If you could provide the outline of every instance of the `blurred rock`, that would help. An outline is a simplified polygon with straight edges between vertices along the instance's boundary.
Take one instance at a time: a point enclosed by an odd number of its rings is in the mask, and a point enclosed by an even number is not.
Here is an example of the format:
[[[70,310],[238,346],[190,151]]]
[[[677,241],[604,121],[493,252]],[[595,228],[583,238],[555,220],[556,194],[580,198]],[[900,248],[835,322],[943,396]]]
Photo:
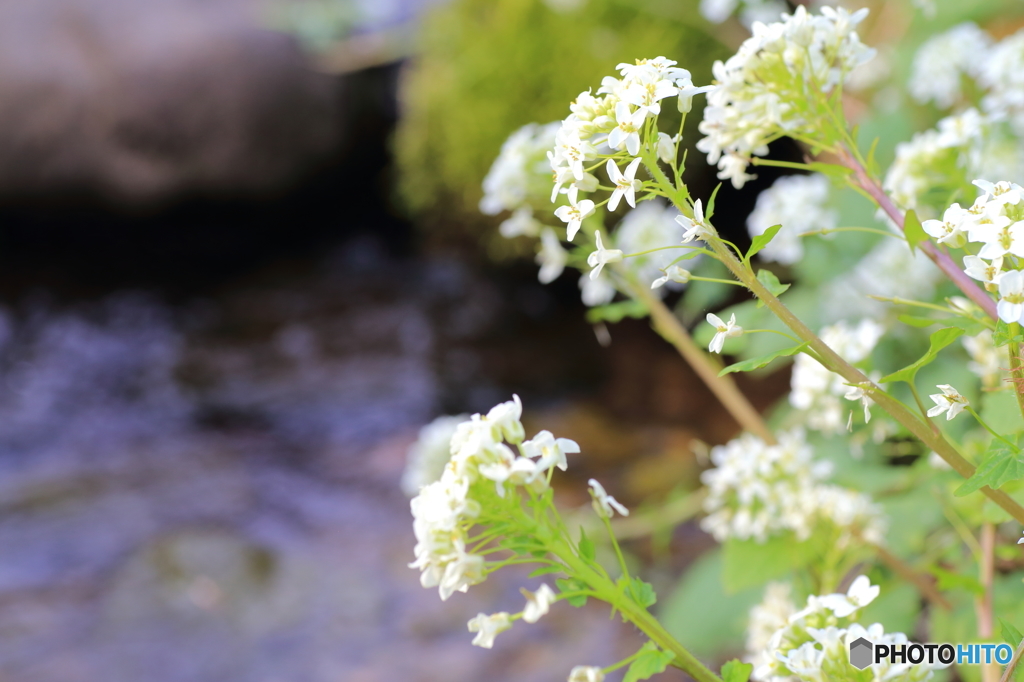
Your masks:
[[[140,203],[191,190],[254,191],[273,186],[295,175],[335,143],[340,129],[337,79],[311,71],[294,38],[261,27],[265,5],[253,0],[5,0],[0,3],[0,194],[11,195],[87,192]]]

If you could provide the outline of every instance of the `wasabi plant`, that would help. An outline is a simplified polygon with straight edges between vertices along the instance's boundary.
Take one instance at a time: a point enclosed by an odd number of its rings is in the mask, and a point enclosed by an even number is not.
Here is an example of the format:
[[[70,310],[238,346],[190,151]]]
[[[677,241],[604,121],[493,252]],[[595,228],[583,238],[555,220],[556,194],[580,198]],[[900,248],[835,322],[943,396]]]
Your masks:
[[[1024,622],[1021,481],[1024,476],[1024,187],[1024,77],[1024,31],[999,40],[968,23],[925,41],[913,63],[908,99],[955,111],[890,150],[893,163],[882,171],[878,139],[865,141],[848,121],[847,93],[877,54],[857,34],[869,11],[801,7],[773,22],[750,21],[750,34],[732,58],[715,64],[711,84],[695,86],[691,73],[663,55],[625,64],[573,100],[563,121],[523,128],[508,140],[484,182],[483,211],[510,214],[500,229],[508,238],[538,238],[539,279],[547,284],[574,267],[594,324],[646,316],[693,368],[744,432],[712,449],[691,509],[722,547],[725,588],[765,587],[764,600],[750,612],[744,659],[728,661],[716,673],[706,652],[698,658],[686,642],[701,616],[672,612],[674,601],[654,615],[655,589],[631,572],[615,533],[628,510],[593,479],[589,490],[604,539],[568,525],[552,486],[580,446],[544,430],[525,441],[519,398],[462,421],[452,432],[444,470],[411,501],[417,540],[413,565],[444,600],[509,564],[535,564],[531,578],[554,580],[525,588],[521,610],[479,615],[468,624],[478,646],[492,647],[499,632],[539,619],[559,602],[602,601],[649,640],[626,660],[566,662],[569,682],[595,682],[621,667],[631,682],[676,666],[700,682],[923,681],[955,664],[961,680],[1007,681],[1015,672],[1024,644],[1018,627]],[[742,189],[763,165],[802,172],[779,180],[759,197],[747,223],[751,246],[742,249],[716,221],[716,194],[693,196],[685,181],[684,122],[696,96],[707,96],[697,147],[722,180]],[[735,372],[753,372],[792,357],[789,396],[763,416],[730,380]],[[769,144],[784,136],[802,145],[802,162],[772,160]],[[753,11],[763,3],[703,2],[705,15]],[[997,653],[980,658],[942,655],[944,645]],[[723,293],[739,287],[750,295],[742,302],[722,310]],[[616,561],[605,567],[594,548],[607,542]],[[907,590],[914,596],[895,609],[880,603]],[[739,639],[721,642],[722,652],[743,647]],[[902,655],[928,649],[927,661]]]

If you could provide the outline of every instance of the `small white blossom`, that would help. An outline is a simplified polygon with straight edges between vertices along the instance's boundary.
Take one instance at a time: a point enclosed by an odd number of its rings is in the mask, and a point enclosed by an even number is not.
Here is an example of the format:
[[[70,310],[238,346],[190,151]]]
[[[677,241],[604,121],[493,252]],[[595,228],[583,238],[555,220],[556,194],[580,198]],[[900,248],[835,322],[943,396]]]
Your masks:
[[[538,460],[537,467],[539,471],[546,471],[552,467],[556,466],[564,472],[567,468],[566,454],[580,453],[580,447],[575,441],[564,438],[555,438],[551,432],[544,430],[538,433],[533,439],[523,442],[521,448],[524,456],[530,458]]]
[[[961,248],[967,243],[967,235],[963,228],[965,210],[955,203],[944,211],[943,220],[925,220],[922,224],[923,230],[939,243],[946,244],[952,248]]]
[[[417,440],[408,450],[407,461],[401,484],[403,491],[410,496],[416,495],[422,487],[439,480],[450,458],[450,440],[458,425],[467,419],[468,415],[442,416],[421,428]]]
[[[1002,274],[999,279],[998,286],[1000,297],[997,307],[997,312],[1000,319],[1007,323],[1024,322],[1024,272],[1017,270],[1012,270]]]
[[[594,212],[595,206],[593,201],[586,199],[577,201],[578,191],[576,187],[571,187],[568,194],[569,205],[557,208],[554,212],[555,216],[567,224],[567,240],[571,241],[580,228],[583,220]]]
[[[593,506],[598,515],[607,518],[614,516],[614,512],[616,511],[623,516],[628,516],[630,512],[613,497],[607,494],[602,485],[595,479],[590,479],[588,483],[591,489],[591,493],[593,500]]]
[[[584,274],[580,277],[579,286],[581,290],[581,298],[584,304],[590,307],[594,307],[604,305],[611,302],[614,298],[617,291],[614,285],[608,277],[603,275],[593,279],[588,274]]]
[[[692,219],[682,215],[676,216],[675,221],[685,229],[682,239],[682,243],[689,243],[695,238],[703,239],[711,230],[706,224],[702,205],[702,201],[698,199],[693,206],[693,211],[694,215]]]
[[[603,682],[605,678],[602,668],[594,666],[575,666],[570,672],[568,678],[568,682]]]
[[[635,192],[641,189],[642,185],[641,181],[635,179],[635,174],[642,159],[634,158],[627,166],[624,172],[621,172],[613,159],[607,161],[606,167],[609,178],[615,188],[609,198],[608,207],[611,212],[617,209],[620,200],[624,198],[629,206],[635,208],[636,204]]]
[[[504,237],[510,239],[519,236],[525,236],[534,237],[538,236],[542,224],[533,217],[533,209],[528,206],[523,206],[515,210],[511,216],[500,224],[499,229],[499,233]]]
[[[540,248],[536,257],[536,262],[540,267],[538,274],[538,279],[542,284],[547,284],[558,278],[564,270],[568,257],[567,251],[562,247],[561,242],[551,228],[546,227],[541,231]]]
[[[1002,272],[1003,256],[998,257],[988,262],[976,256],[970,255],[964,257],[963,261],[965,266],[964,272],[970,277],[989,285],[998,285]]]
[[[467,625],[469,632],[478,633],[472,642],[473,645],[489,649],[493,647],[495,637],[500,633],[511,628],[510,614],[505,611],[490,615],[481,613],[469,621]]]
[[[627,212],[615,231],[615,243],[624,253],[637,254],[625,260],[624,265],[642,282],[650,282],[664,274],[664,268],[669,267],[682,251],[671,247],[679,244],[683,230],[675,220],[679,213],[674,207],[668,206],[658,198],[640,203],[636,208]]]
[[[605,249],[602,240],[601,233],[599,230],[595,232],[595,238],[597,250],[588,255],[588,264],[593,268],[589,274],[590,280],[595,280],[599,277],[604,266],[607,264],[621,261],[623,257],[622,251],[617,249]]]
[[[862,574],[854,580],[846,594],[833,594],[824,596],[820,598],[822,604],[831,610],[839,618],[847,617],[857,610],[871,603],[880,593],[880,587],[871,585],[869,579]]]
[[[526,598],[527,602],[523,612],[523,620],[528,623],[535,623],[543,616],[549,612],[550,605],[556,601],[557,597],[554,591],[547,584],[542,584],[535,593],[524,589],[520,590]]]
[[[709,351],[715,353],[721,353],[726,338],[739,337],[743,332],[743,328],[735,324],[735,314],[732,314],[728,323],[724,322],[717,316],[712,313],[708,313],[706,320],[715,328],[716,332],[709,345]]]
[[[672,265],[665,271],[665,275],[653,281],[651,287],[653,290],[661,287],[670,281],[681,284],[685,284],[689,282],[692,276],[691,272],[682,268],[677,265]]]
[[[947,109],[955,104],[962,96],[962,80],[964,76],[977,78],[993,40],[973,22],[965,22],[934,36],[921,45],[914,57],[910,79],[908,83],[911,95],[920,103],[935,102],[940,108]]]
[[[996,348],[991,330],[984,330],[974,337],[963,337],[962,342],[972,360],[967,364],[967,368],[973,373],[982,379],[983,385],[988,388],[996,388],[1002,383],[1003,369],[1008,366],[1007,347]]]
[[[927,417],[934,417],[946,412],[947,421],[952,419],[965,409],[970,402],[949,384],[937,386],[943,393],[930,395],[930,398],[937,404],[927,411]]]
[[[621,150],[625,147],[630,156],[638,156],[640,147],[640,137],[639,132],[646,118],[647,112],[642,109],[632,112],[628,103],[621,100],[615,107],[615,114],[616,126],[608,135],[608,145],[615,150]]]
[[[658,136],[657,153],[660,160],[667,164],[671,164],[675,161],[677,153],[676,148],[676,144],[677,140],[663,132],[659,132]]]

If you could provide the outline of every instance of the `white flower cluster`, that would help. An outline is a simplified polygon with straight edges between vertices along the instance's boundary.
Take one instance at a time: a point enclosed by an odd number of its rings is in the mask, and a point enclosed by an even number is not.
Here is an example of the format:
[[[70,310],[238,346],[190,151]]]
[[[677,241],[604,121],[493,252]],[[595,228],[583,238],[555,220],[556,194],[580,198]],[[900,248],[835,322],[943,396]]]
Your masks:
[[[996,118],[1009,120],[1018,135],[1024,135],[1024,29],[1000,41],[985,54],[974,56],[982,66],[978,79],[980,84],[989,91],[982,101],[983,108]]]
[[[941,220],[927,220],[922,225],[924,230],[938,242],[952,248],[961,248],[968,242],[982,244],[977,254],[964,256],[965,274],[981,282],[991,291],[998,290],[999,298],[997,309],[999,318],[1008,323],[1024,322],[1024,271],[1011,269],[1004,271],[1004,260],[1008,265],[1024,255],[1024,187],[1005,181],[994,183],[976,179],[973,183],[983,191],[970,208],[963,208],[956,202],[946,209]]]
[[[421,584],[425,587],[438,586],[441,599],[445,600],[457,591],[466,592],[469,586],[483,581],[486,576],[484,557],[467,552],[468,529],[475,523],[494,494],[503,499],[514,486],[528,486],[539,493],[548,487],[547,473],[552,467],[567,468],[566,454],[579,452],[579,446],[569,439],[556,439],[549,431],[541,431],[532,440],[524,441],[520,400],[516,395],[513,400],[493,407],[486,416],[476,414],[456,427],[450,441],[450,457],[439,480],[422,487],[411,503],[416,541],[415,560],[409,567],[421,570]],[[519,445],[519,457],[508,445]]]
[[[948,109],[961,99],[963,77],[978,78],[986,61],[984,57],[992,43],[992,38],[973,22],[965,22],[931,38],[921,45],[913,60],[911,77],[908,83],[910,94],[920,103],[935,102],[940,108]]]
[[[561,191],[568,194],[569,206],[560,207],[555,215],[567,223],[570,242],[584,219],[594,210],[593,201],[579,198],[579,193],[595,192],[599,182],[586,166],[600,156],[623,151],[633,158],[623,173],[612,158],[606,163],[609,179],[615,190],[609,203],[609,210],[615,210],[621,198],[631,207],[636,207],[635,194],[641,184],[635,177],[638,167],[642,133],[646,119],[660,114],[662,99],[677,97],[679,111],[690,111],[693,96],[708,89],[694,87],[689,71],[676,67],[676,62],[662,57],[617,65],[621,78],[605,77],[595,96],[589,91],[581,93],[570,106],[571,115],[561,122],[555,136],[554,149],[547,154],[555,180],[550,200],[555,201]],[[658,155],[667,161],[675,158],[675,142],[665,134],[658,145]]]
[[[762,601],[751,609],[748,617],[746,642],[747,662],[753,663],[756,669],[771,662],[766,650],[774,635],[788,624],[790,618],[797,610],[791,598],[791,586],[785,583],[770,582],[766,587]]]
[[[484,195],[478,205],[482,213],[495,216],[503,211],[513,211],[513,215],[500,226],[502,236],[509,238],[521,235],[534,236],[539,235],[540,225],[533,217],[533,204],[538,202],[543,195],[548,171],[546,153],[554,143],[556,133],[560,124],[556,122],[543,125],[531,123],[514,132],[504,143],[483,182]]]
[[[730,538],[753,539],[764,543],[772,533],[791,531],[801,540],[808,539],[819,521],[828,521],[843,530],[840,543],[845,545],[855,534],[872,543],[882,542],[885,530],[885,521],[879,508],[865,495],[821,482],[831,473],[831,465],[824,461],[814,461],[812,449],[806,444],[802,430],[780,434],[778,445],[770,445],[750,434],[745,434],[723,446],[717,446],[711,450],[711,459],[716,467],[703,473],[701,479],[709,490],[703,506],[708,514],[700,525],[720,542]]]
[[[861,395],[853,396],[853,392],[841,376],[832,372],[806,354],[796,356],[791,377],[791,391],[789,399],[792,406],[803,411],[806,425],[811,429],[831,434],[839,433],[846,428],[848,406],[842,399],[862,399]],[[848,362],[854,364],[867,358],[884,332],[884,327],[869,319],[863,319],[854,328],[843,321],[820,330],[820,337],[825,343]]]
[[[401,483],[402,490],[408,495],[415,496],[421,488],[440,479],[445,467],[450,459],[450,440],[458,425],[467,419],[468,415],[442,416],[421,428],[417,441],[408,449],[406,466]]]
[[[1000,348],[995,345],[992,332],[988,330],[984,330],[975,336],[962,338],[962,342],[972,360],[966,365],[969,370],[981,379],[984,387],[990,389],[997,388],[1002,384],[1002,380],[1005,373],[1004,368],[1009,367],[1008,350],[1006,346]]]
[[[615,231],[616,245],[626,253],[637,253],[665,247],[678,245],[682,239],[683,229],[676,219],[679,213],[674,207],[666,206],[660,199],[646,201],[627,213]],[[642,283],[652,283],[662,276],[669,266],[683,251],[676,249],[666,249],[639,256],[631,257],[624,262]],[[675,279],[665,279],[670,288],[678,288],[679,282]],[[660,294],[663,290],[660,286],[654,290]],[[689,263],[698,262],[699,256]]]
[[[791,15],[782,15],[782,21],[769,24],[755,22],[752,26],[752,36],[743,43],[736,54],[724,63],[717,61],[713,67],[716,89],[710,93],[699,130],[706,136],[697,143],[697,148],[707,154],[709,163],[718,165],[720,179],[729,179],[737,189],[754,177],[746,173],[750,157],[767,155],[769,142],[783,135],[812,135],[819,131],[821,112],[812,108],[818,96],[809,94],[808,89],[828,93],[843,81],[848,72],[872,58],[874,51],[860,42],[854,27],[868,14],[865,8],[852,14],[843,8],[822,7],[820,15],[810,15],[802,5]]]
[[[747,219],[747,227],[751,237],[761,235],[770,227],[781,223],[782,227],[771,242],[759,252],[760,257],[786,265],[791,265],[802,259],[804,251],[800,234],[813,230],[836,228],[838,221],[838,212],[827,207],[829,195],[829,180],[824,176],[819,174],[784,176],[775,181],[771,187],[759,194],[755,207]]]
[[[880,587],[871,585],[866,576],[858,576],[845,593],[808,597],[806,608],[789,616],[785,625],[773,634],[759,658],[760,663],[751,676],[760,682],[824,682],[835,679],[863,679],[864,675],[849,663],[849,644],[863,637],[877,645],[905,645],[910,642],[904,633],[885,633],[882,625],[878,623],[865,627],[857,623],[848,623],[843,628],[841,622],[872,602],[879,595]],[[931,664],[891,663],[887,659],[869,666],[867,679],[889,682],[921,682],[931,677],[935,669],[947,667],[939,663]]]

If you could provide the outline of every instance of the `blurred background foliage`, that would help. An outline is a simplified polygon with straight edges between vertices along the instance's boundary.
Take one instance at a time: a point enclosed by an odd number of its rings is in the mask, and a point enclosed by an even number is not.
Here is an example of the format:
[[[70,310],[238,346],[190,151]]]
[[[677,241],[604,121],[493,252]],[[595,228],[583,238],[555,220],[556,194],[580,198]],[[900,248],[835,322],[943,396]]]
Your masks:
[[[596,87],[621,62],[633,62],[637,57],[665,55],[692,71],[695,83],[709,81],[712,61],[729,57],[729,48],[713,35],[696,12],[680,3],[636,3],[613,0],[458,0],[433,12],[424,23],[416,58],[405,70],[400,91],[402,111],[394,142],[400,198],[431,241],[474,240],[489,244],[492,255],[501,255],[510,245],[495,243],[497,219],[479,214],[480,183],[509,133],[527,123],[556,121],[567,116],[569,103],[580,91]],[[700,102],[687,119],[687,139],[695,142]]]

